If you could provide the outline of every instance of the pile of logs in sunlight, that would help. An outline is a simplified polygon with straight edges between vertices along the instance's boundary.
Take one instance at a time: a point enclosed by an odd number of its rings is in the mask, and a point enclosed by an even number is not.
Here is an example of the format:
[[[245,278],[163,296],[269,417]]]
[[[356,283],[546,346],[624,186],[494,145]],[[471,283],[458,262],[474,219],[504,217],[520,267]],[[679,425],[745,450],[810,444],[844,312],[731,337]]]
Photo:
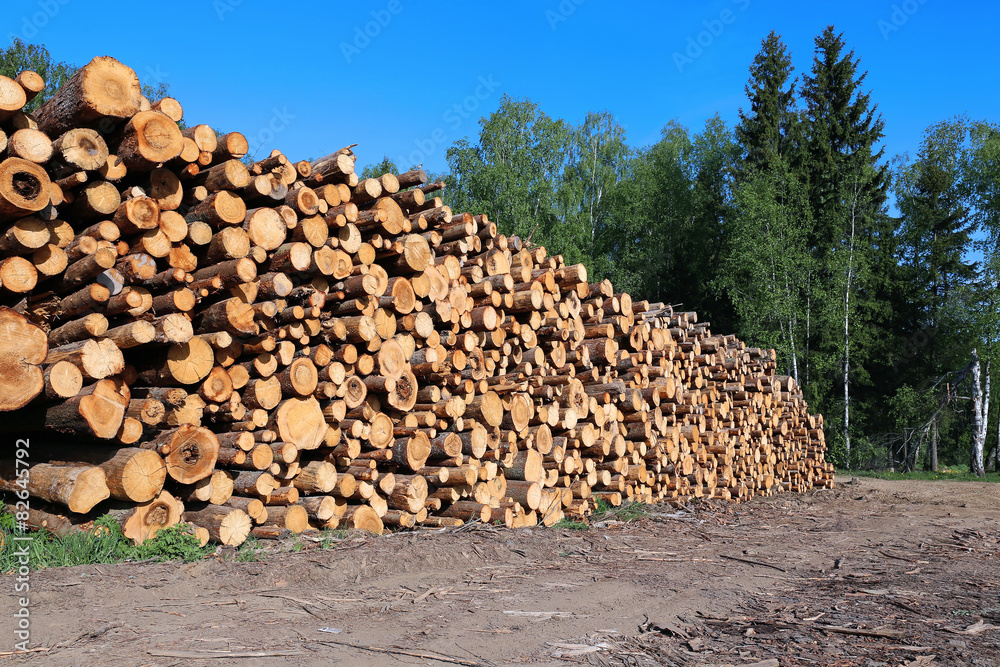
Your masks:
[[[180,521],[190,524],[202,539],[237,545],[249,536],[274,537],[311,528],[391,529],[452,526],[475,520],[517,527],[587,516],[599,503],[678,501],[701,497],[738,500],[832,484],[820,416],[810,415],[794,380],[776,374],[774,352],[747,347],[733,336],[716,335],[693,313],[633,300],[606,281],[591,285],[585,268],[501,234],[487,216],[453,212],[433,195],[444,187],[419,170],[360,180],[350,147],[314,161],[292,162],[278,151],[252,162],[243,134],[217,135],[207,124],[181,128],[182,108],[175,99],[146,100],[133,70],[107,56],[87,64],[33,114],[21,109],[45,84],[33,71],[0,80],[0,404],[7,443],[0,445],[0,486],[12,510],[18,490],[30,493],[29,526],[61,533],[89,528],[96,516],[110,513],[136,542]],[[28,439],[26,469],[11,456],[18,437]]]

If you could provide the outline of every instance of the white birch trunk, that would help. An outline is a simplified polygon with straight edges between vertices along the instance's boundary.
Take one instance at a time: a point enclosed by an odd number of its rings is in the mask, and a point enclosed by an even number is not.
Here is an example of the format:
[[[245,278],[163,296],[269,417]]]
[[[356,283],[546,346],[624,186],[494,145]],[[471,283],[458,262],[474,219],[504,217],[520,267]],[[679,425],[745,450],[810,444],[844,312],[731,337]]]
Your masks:
[[[849,327],[850,315],[850,299],[853,279],[856,221],[857,189],[851,207],[851,227],[850,246],[844,304],[844,354],[843,377],[844,413],[843,433],[845,444],[845,449],[848,469],[851,464],[850,409],[850,395],[849,384],[850,362],[850,331]]]
[[[973,420],[972,447],[970,466],[970,472],[980,477],[985,477],[984,462],[984,447],[986,436],[988,409],[988,397],[985,406],[981,381],[981,373],[980,362],[977,350],[973,349],[972,354],[972,386]],[[989,376],[987,372],[987,387],[989,387]]]

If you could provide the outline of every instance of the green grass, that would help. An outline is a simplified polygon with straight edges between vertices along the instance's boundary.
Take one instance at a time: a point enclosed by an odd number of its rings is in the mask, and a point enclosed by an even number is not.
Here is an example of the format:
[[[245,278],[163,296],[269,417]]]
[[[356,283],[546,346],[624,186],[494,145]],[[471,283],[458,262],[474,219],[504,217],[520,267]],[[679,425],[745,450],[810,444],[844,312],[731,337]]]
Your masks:
[[[196,538],[179,525],[161,531],[152,539],[137,546],[124,536],[118,523],[108,515],[95,520],[95,530],[70,533],[62,537],[41,531],[27,533],[30,539],[27,543],[29,565],[31,569],[150,560],[191,562],[203,558],[213,551],[215,547],[200,547]],[[20,534],[14,530],[13,518],[10,514],[0,516],[0,540],[5,546],[0,551],[0,573],[10,572],[20,566],[16,553],[25,542],[13,540]]]
[[[263,546],[258,538],[251,535],[237,548],[234,558],[236,562],[244,563],[257,562],[263,560],[260,552],[263,550]]]
[[[625,501],[619,507],[615,507],[603,500],[598,500],[597,507],[590,520],[599,521],[613,520],[627,522],[641,519],[647,516],[649,512],[649,506],[643,503],[635,501]]]
[[[836,474],[848,476],[867,477],[891,480],[953,481],[1000,482],[1000,474],[993,472],[987,472],[986,476],[982,478],[970,473],[967,466],[961,465],[941,466],[938,472],[920,470],[904,473],[898,472],[861,470],[855,471],[838,469]]]
[[[348,535],[348,531],[344,529],[334,529],[330,530],[322,530],[319,535],[321,549],[333,549]]]
[[[585,522],[564,518],[552,526],[552,528],[574,530],[587,530],[593,522],[612,521],[626,522],[638,520],[646,517],[649,513],[649,506],[643,503],[632,501],[625,502],[617,508],[606,501],[599,499],[595,509]]]

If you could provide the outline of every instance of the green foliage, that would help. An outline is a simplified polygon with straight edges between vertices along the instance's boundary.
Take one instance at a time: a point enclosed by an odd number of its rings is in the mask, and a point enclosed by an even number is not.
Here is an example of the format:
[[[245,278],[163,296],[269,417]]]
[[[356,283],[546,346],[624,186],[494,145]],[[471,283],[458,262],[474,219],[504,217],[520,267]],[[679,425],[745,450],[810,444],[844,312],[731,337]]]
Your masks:
[[[447,178],[446,200],[454,210],[483,212],[498,223],[503,232],[541,243],[544,239],[533,234],[540,228],[549,229],[554,223],[555,184],[562,178],[571,144],[570,128],[563,120],[554,120],[542,112],[537,105],[527,100],[517,100],[504,96],[497,111],[481,120],[478,141],[474,144],[465,139],[459,141],[446,152],[451,172]]]
[[[261,553],[263,550],[263,546],[258,538],[251,535],[246,541],[237,548],[234,558],[236,562],[244,563],[259,562],[263,560]]]
[[[644,503],[636,501],[626,501],[620,506],[609,511],[605,516],[615,518],[621,521],[632,521],[644,518],[649,516],[650,506]]]
[[[735,193],[734,211],[728,226],[728,249],[716,286],[726,291],[736,311],[740,334],[755,344],[776,349],[783,372],[801,381],[800,364],[806,349],[807,317],[811,287],[808,280],[814,269],[808,242],[809,226],[803,223],[801,211],[805,208],[805,190],[783,161],[777,161],[772,166],[744,176]]]
[[[95,520],[92,529],[59,536],[43,531],[27,532],[29,567],[34,569],[145,560],[193,562],[201,559],[213,551],[214,547],[200,547],[196,538],[182,525],[173,526],[158,532],[154,537],[140,545],[134,545],[123,533],[117,521],[107,514]],[[0,551],[0,573],[8,572],[19,566],[11,546],[18,543],[13,538],[19,534],[14,529],[13,514],[0,514],[0,544],[6,545]]]
[[[153,538],[135,547],[135,558],[140,560],[153,559],[164,561],[180,561],[186,563],[200,560],[214,551],[214,546],[200,546],[199,540],[182,524],[177,524],[157,532]]]
[[[794,69],[787,47],[773,30],[763,41],[761,51],[755,56],[750,69],[750,80],[744,90],[750,103],[750,113],[739,112],[740,121],[735,130],[744,158],[744,170],[766,171],[782,163],[790,166],[793,156],[799,151],[798,120],[795,110],[795,83],[792,79]]]
[[[602,521],[613,520],[625,522],[638,520],[647,517],[650,511],[650,506],[640,502],[634,501],[625,501],[620,506],[616,507],[603,500],[598,500],[596,509],[590,518],[591,521]]]
[[[46,47],[40,44],[29,44],[15,36],[8,47],[0,50],[0,75],[14,78],[21,72],[27,70],[34,71],[42,77],[46,84],[42,92],[26,105],[25,111],[33,111],[40,106],[80,68],[76,65],[54,60]],[[157,81],[141,83],[141,92],[151,103],[169,95],[169,84],[158,80]],[[182,120],[179,125],[183,130],[185,126]]]
[[[557,529],[580,530],[589,530],[589,525],[584,522],[572,520],[567,518],[563,518],[551,527]]]
[[[43,45],[28,44],[15,36],[8,47],[0,50],[0,74],[14,79],[21,71],[30,70],[40,75],[46,83],[45,89],[26,105],[25,110],[32,111],[37,108],[46,100],[68,79],[74,74],[78,67],[64,62],[57,62],[53,60],[47,48]]]
[[[382,159],[379,163],[366,165],[361,174],[359,179],[377,178],[387,173],[394,174],[400,173],[400,169],[390,157],[384,155]]]
[[[937,471],[930,471],[920,470],[908,472],[902,472],[882,470],[843,470],[838,468],[838,474],[851,475],[891,480],[953,481],[967,481],[1000,483],[1000,473],[987,473],[985,477],[979,477],[969,471],[967,466],[959,465],[945,467]]]

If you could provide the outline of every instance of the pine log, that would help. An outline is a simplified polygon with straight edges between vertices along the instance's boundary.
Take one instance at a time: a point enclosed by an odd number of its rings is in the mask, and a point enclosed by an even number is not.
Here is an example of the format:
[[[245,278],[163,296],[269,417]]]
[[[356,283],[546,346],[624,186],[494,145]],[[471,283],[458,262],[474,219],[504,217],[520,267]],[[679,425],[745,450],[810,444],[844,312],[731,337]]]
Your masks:
[[[50,178],[41,166],[19,158],[11,157],[0,163],[0,222],[4,222],[40,211],[50,203]]]
[[[77,464],[62,465],[43,463],[32,465],[28,470],[27,489],[30,495],[47,501],[64,505],[71,511],[77,513],[87,513],[96,505],[109,497],[110,493],[107,485],[104,471],[99,467]],[[12,461],[0,463],[0,491],[15,492],[20,489],[17,473]]]
[[[379,535],[383,534],[384,530],[384,525],[381,519],[374,509],[366,505],[349,505],[347,510],[340,520],[340,525],[353,529],[361,530]]]
[[[182,484],[190,484],[210,476],[213,472],[218,457],[219,441],[215,434],[206,428],[185,424],[173,429],[163,431],[153,438],[140,444],[141,448],[154,450],[164,458],[167,474],[175,481]]]
[[[180,520],[183,509],[183,505],[167,491],[161,491],[155,498],[120,512],[109,512],[122,524],[123,534],[137,544],[141,544],[146,540],[151,539],[159,531],[177,524]]]
[[[183,138],[177,124],[163,113],[151,110],[138,112],[126,123],[114,152],[130,172],[147,172],[179,155],[183,146]]]
[[[48,354],[48,342],[44,332],[22,315],[6,307],[0,307],[0,410],[5,412],[22,408],[40,394],[45,387],[45,377],[41,366]]]
[[[129,447],[117,449],[75,446],[45,442],[38,443],[32,442],[34,451],[51,462],[69,465],[76,463],[87,463],[95,465],[104,471],[111,498],[124,501],[143,502],[151,500],[162,490],[166,477],[166,467],[161,457],[154,451]]]
[[[139,111],[141,98],[140,85],[134,71],[111,57],[103,56],[94,59],[82,67],[47,100],[33,115],[39,129],[50,136],[59,136],[71,128],[87,124],[104,118],[121,119],[132,117]]]
[[[252,525],[250,517],[242,510],[230,507],[209,505],[201,509],[185,511],[181,516],[184,521],[206,528],[214,540],[224,545],[233,546],[238,546],[244,542],[250,533]]]
[[[337,484],[337,471],[334,465],[325,461],[311,461],[301,467],[298,473],[292,481],[293,486],[305,494],[326,494],[332,492]]]

